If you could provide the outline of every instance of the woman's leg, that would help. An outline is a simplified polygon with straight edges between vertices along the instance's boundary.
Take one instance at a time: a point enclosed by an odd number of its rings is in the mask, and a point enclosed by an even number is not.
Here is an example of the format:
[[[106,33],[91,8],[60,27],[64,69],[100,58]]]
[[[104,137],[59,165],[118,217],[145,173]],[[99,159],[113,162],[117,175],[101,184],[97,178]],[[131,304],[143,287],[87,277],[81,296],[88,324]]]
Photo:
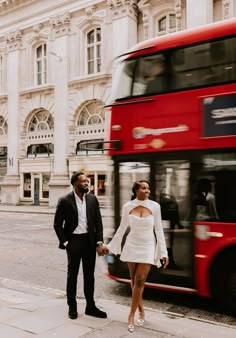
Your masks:
[[[128,320],[129,324],[133,324],[134,322],[134,317],[136,310],[138,306],[142,306],[142,298],[144,287],[145,282],[149,272],[151,268],[151,265],[149,264],[138,263],[135,270],[133,286],[132,291],[132,298],[131,307]],[[128,263],[129,268],[131,265],[131,271],[132,269],[132,264],[135,264],[133,263]],[[143,313],[143,308],[141,308],[141,310]]]
[[[132,262],[128,263],[129,271],[131,280],[131,284],[132,294],[133,292],[134,282],[136,269],[138,264],[136,263],[130,263]],[[138,305],[139,312],[140,314],[140,318],[143,318],[144,316],[144,311],[142,303],[142,298],[141,301]]]

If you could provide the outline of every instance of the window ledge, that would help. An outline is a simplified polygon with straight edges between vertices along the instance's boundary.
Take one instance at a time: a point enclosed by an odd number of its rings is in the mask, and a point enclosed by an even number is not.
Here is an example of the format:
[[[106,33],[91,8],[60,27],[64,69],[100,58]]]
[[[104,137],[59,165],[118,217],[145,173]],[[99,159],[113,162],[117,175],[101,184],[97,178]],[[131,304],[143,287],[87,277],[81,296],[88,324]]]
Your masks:
[[[68,86],[71,87],[78,87],[78,85],[84,86],[92,82],[99,82],[99,84],[107,84],[108,81],[111,81],[112,77],[112,75],[111,74],[101,73],[95,73],[97,74],[92,74],[80,77],[74,78],[74,80],[68,82]]]
[[[49,94],[53,92],[54,90],[54,85],[48,85],[50,84],[46,85],[45,85],[33,87],[28,88],[20,92],[20,95],[23,96],[30,96],[35,93],[38,94]]]

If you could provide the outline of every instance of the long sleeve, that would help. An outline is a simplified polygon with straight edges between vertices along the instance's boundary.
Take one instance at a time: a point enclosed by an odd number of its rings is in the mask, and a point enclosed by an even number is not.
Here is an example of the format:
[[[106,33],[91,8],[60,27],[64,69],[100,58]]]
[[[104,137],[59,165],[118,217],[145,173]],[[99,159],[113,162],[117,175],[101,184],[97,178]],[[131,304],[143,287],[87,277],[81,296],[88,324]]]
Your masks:
[[[119,228],[117,230],[113,238],[109,243],[107,246],[107,247],[112,253],[116,255],[121,254],[121,246],[122,240],[126,230],[129,225],[128,214],[127,205],[124,205],[122,209],[122,216]]]
[[[163,258],[164,257],[168,257],[168,256],[165,239],[163,227],[162,228],[161,213],[160,206],[158,203],[155,207],[154,218],[154,229],[156,237],[157,243],[155,254],[155,260],[157,263],[158,265],[159,260]]]
[[[65,246],[62,244],[67,241],[67,238],[64,231],[64,223],[65,219],[64,210],[65,207],[63,202],[63,198],[60,198],[57,205],[55,214],[54,218],[54,222],[53,226],[59,240],[59,248],[61,249],[65,249]]]

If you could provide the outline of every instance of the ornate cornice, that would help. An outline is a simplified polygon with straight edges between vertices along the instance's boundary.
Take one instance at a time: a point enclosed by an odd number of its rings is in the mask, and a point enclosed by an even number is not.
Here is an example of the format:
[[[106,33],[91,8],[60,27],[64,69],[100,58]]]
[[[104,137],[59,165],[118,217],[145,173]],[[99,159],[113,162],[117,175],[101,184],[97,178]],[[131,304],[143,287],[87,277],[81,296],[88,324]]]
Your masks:
[[[96,6],[91,6],[86,8],[85,7],[85,12],[87,20],[89,23],[92,23],[94,14],[96,10]]]
[[[0,15],[13,10],[17,9],[17,8],[25,6],[32,3],[36,1],[37,0],[0,0]]]
[[[60,36],[69,33],[70,29],[70,23],[71,21],[70,14],[71,13],[67,12],[61,15],[57,15],[57,16],[50,19],[50,22],[51,28],[53,32],[56,36]]]
[[[7,33],[5,36],[5,38],[7,46],[8,51],[19,49],[21,47],[22,33],[19,29],[14,32]]]
[[[107,3],[111,11],[114,18],[124,16],[129,15],[135,18],[137,17],[138,13],[138,8],[137,4],[138,0],[107,0]]]

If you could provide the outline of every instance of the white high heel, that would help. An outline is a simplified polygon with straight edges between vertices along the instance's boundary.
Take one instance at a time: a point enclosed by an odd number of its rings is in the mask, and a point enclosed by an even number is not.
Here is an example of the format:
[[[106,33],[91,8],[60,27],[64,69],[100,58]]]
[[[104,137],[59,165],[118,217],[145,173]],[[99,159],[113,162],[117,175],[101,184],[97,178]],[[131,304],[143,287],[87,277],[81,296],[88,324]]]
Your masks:
[[[141,318],[142,314],[143,313],[139,312],[139,318],[137,319],[137,323],[139,326],[143,326],[145,322],[144,311],[143,314],[143,318],[142,316]]]
[[[128,327],[128,331],[132,333],[132,331],[133,333],[135,328],[133,324],[129,324]]]
[[[145,322],[145,320],[143,319],[137,319],[137,323],[139,326],[143,326]]]

